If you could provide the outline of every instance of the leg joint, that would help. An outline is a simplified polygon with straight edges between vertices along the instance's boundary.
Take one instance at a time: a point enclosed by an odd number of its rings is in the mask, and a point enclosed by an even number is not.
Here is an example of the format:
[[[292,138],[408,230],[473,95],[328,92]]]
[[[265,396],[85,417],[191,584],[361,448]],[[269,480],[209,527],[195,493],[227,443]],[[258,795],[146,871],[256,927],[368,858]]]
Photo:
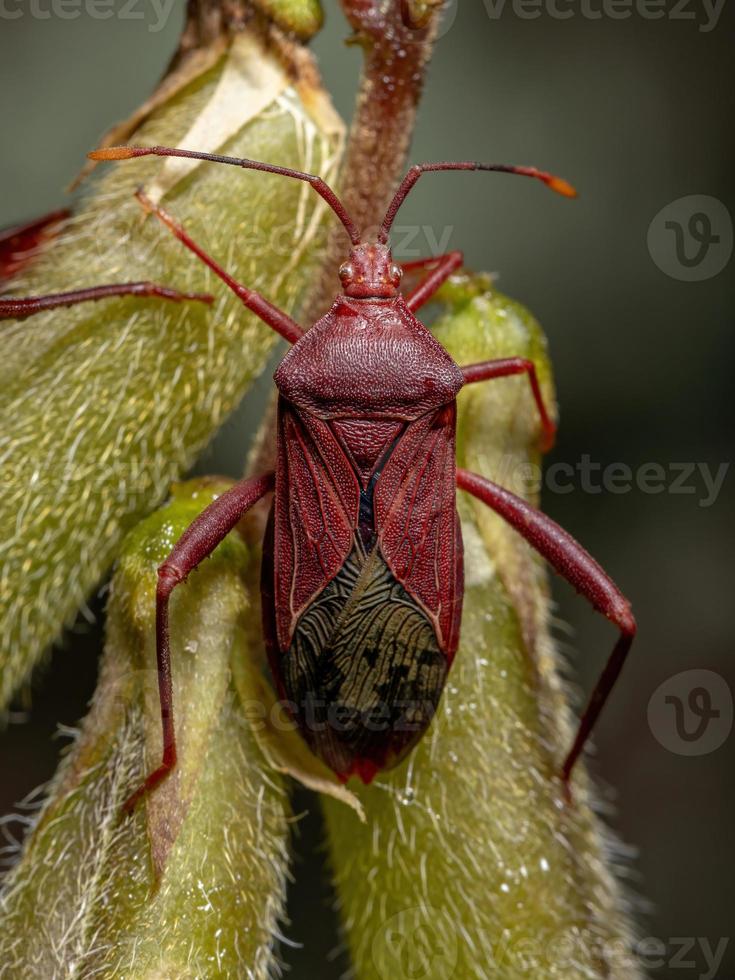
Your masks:
[[[630,606],[626,604],[625,608],[621,612],[617,620],[622,633],[632,640],[636,636],[637,630],[637,623]]]
[[[166,561],[157,570],[158,579],[157,590],[158,594],[162,596],[168,596],[176,585],[183,581],[184,577],[179,569],[174,565]]]

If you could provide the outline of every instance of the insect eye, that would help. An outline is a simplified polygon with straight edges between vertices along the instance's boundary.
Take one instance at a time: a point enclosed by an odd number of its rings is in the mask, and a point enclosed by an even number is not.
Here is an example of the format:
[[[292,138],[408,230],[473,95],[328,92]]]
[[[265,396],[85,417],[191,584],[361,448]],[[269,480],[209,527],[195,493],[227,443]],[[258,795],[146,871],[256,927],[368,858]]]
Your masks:
[[[389,274],[392,281],[397,282],[402,278],[402,270],[400,266],[396,263],[391,263],[389,270]]]
[[[354,277],[354,268],[352,264],[347,261],[340,266],[339,271],[339,277],[343,282],[352,280]]]

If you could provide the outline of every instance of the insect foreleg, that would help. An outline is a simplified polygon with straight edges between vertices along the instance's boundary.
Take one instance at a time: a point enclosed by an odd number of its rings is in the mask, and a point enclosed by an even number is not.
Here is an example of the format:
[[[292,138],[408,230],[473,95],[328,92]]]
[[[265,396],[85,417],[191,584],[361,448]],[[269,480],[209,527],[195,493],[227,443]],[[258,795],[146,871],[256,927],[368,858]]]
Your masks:
[[[353,245],[359,243],[360,237],[358,228],[335,193],[321,177],[289,168],[243,158],[237,158],[199,151],[162,146],[139,147],[129,146],[105,147],[87,154],[90,159],[98,161],[108,161],[129,159],[152,155],[164,157],[175,157],[207,161],[284,176],[306,182],[330,207],[339,218],[348,234]]]
[[[208,294],[196,294],[184,293],[149,282],[134,282],[130,283],[105,285],[62,293],[25,298],[15,298],[0,300],[0,319],[22,319],[41,311],[119,296],[157,297],[175,301],[189,300],[212,304],[214,297]]]
[[[460,251],[453,251],[442,255],[401,263],[404,272],[430,268],[429,274],[413,291],[406,296],[406,304],[413,313],[427,302],[428,302],[450,275],[454,271],[462,265],[464,254]]]
[[[628,601],[608,575],[576,540],[551,519],[505,489],[478,475],[457,469],[457,485],[486,504],[511,525],[563,577],[601,613],[619,628],[620,636],[583,712],[575,739],[562,767],[561,774],[566,789],[574,765],[590,735],[601,711],[620,673],[636,633],[636,624]]]
[[[176,746],[173,704],[168,609],[171,593],[203,560],[211,554],[249,509],[274,487],[273,472],[240,482],[212,502],[187,529],[177,542],[168,558],[158,569],[158,582],[156,594],[156,626],[157,660],[163,743],[162,763],[128,799],[122,808],[125,813],[131,812],[139,800],[159,783],[176,765]]]
[[[142,191],[138,191],[136,196],[146,211],[153,214],[166,225],[177,238],[216,274],[238,297],[245,306],[253,312],[264,322],[288,341],[293,344],[303,336],[304,332],[300,326],[284,312],[256,292],[239,283],[196,243],[176,220],[162,208],[151,201]]]
[[[539,412],[542,426],[542,436],[539,449],[543,452],[547,452],[553,447],[556,433],[556,425],[547,411],[540,388],[534,363],[526,358],[514,357],[488,361],[466,366],[461,368],[467,384],[526,373],[529,379],[531,390]]]

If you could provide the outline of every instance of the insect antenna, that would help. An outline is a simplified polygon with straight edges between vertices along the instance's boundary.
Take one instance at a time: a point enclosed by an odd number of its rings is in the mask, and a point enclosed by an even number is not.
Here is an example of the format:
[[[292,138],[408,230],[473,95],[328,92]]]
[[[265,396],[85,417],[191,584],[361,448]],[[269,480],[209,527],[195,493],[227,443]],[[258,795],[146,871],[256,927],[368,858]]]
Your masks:
[[[378,242],[386,243],[396,214],[410,191],[423,173],[456,170],[467,171],[490,171],[514,174],[539,179],[556,192],[568,197],[577,197],[577,191],[565,180],[532,167],[492,164],[468,161],[441,162],[417,164],[409,169],[398,188],[389,206],[378,235]]]
[[[127,159],[151,155],[167,157],[181,157],[226,164],[289,177],[307,182],[323,199],[335,213],[345,228],[353,245],[359,244],[360,238],[357,226],[336,194],[322,178],[293,169],[269,164],[244,158],[237,158],[203,152],[160,146],[144,147],[121,146],[101,149],[86,154],[91,159],[97,161],[106,161]]]

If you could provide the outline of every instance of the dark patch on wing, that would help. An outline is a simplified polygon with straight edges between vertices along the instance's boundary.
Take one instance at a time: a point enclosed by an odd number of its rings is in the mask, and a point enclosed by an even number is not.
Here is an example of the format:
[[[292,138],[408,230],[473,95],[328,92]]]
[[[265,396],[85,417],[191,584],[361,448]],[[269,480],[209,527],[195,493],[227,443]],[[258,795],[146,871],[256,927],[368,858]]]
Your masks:
[[[336,772],[345,777],[352,772],[386,768],[397,763],[421,737],[435,713],[449,668],[430,618],[393,575],[377,547],[367,554],[358,540],[338,574],[299,617],[289,651],[280,658],[280,678],[307,744]]]

